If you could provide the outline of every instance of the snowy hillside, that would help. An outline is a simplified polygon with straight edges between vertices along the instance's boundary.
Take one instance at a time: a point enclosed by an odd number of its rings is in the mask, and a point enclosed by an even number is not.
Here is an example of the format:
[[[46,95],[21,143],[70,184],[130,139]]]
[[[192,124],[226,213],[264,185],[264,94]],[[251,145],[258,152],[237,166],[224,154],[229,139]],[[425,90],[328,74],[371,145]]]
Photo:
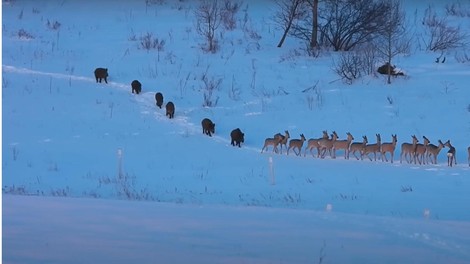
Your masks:
[[[17,217],[14,205],[25,201],[29,205],[36,199],[46,208],[57,203],[81,203],[85,206],[98,201],[105,207],[114,200],[130,200],[143,207],[138,214],[144,214],[149,202],[157,206],[174,206],[184,211],[206,206],[228,210],[256,210],[269,214],[268,207],[278,216],[291,213],[305,212],[307,219],[318,217],[350,218],[357,223],[370,220],[374,223],[364,231],[373,233],[382,228],[381,220],[417,227],[422,223],[431,231],[456,222],[446,243],[458,245],[451,249],[444,247],[441,260],[470,261],[468,252],[452,258],[443,257],[469,246],[470,240],[458,237],[470,220],[470,169],[466,148],[470,146],[470,114],[469,63],[456,59],[465,49],[447,51],[445,63],[434,63],[439,54],[425,51],[416,45],[411,55],[398,57],[393,62],[407,74],[393,79],[389,86],[384,76],[367,76],[350,85],[344,84],[332,70],[337,53],[324,49],[319,57],[309,57],[302,53],[302,44],[290,36],[282,48],[275,47],[282,33],[272,22],[273,4],[267,1],[245,2],[237,17],[237,29],[218,33],[220,50],[215,53],[204,52],[200,46],[205,42],[196,31],[194,14],[198,1],[151,1],[154,5],[127,1],[87,3],[76,1],[3,1],[2,105],[3,119],[2,154],[2,183],[3,203],[4,261],[11,263],[35,262],[33,258],[22,258],[21,248],[27,245],[12,239],[15,234],[8,212]],[[336,160],[327,155],[324,159],[305,155],[305,142],[300,156],[283,153],[261,152],[265,139],[287,130],[294,140],[302,134],[308,139],[322,137],[322,131],[336,132],[342,141],[350,131],[357,143],[365,136],[373,144],[379,132],[383,143],[391,141],[392,134],[397,134],[398,140],[393,163],[354,158],[344,159],[344,151],[337,151]],[[414,134],[422,144],[424,135],[434,144],[450,140],[456,149],[457,166],[447,167],[446,147],[439,154],[437,164],[410,164],[400,160],[400,144],[410,142]],[[287,251],[276,261],[259,252],[260,263],[318,263],[318,258],[290,258],[303,251]],[[176,106],[175,119],[169,119],[155,104],[155,92],[162,92],[165,103],[172,101]],[[246,135],[241,148],[230,146],[230,131],[239,127]],[[407,14],[420,19],[428,5],[410,1]],[[161,49],[144,50],[140,40],[146,36],[157,38]],[[210,118],[216,125],[213,137],[202,134],[202,118]],[[109,68],[108,83],[97,83],[93,71],[98,67]],[[232,211],[224,217],[213,210],[204,211],[223,222],[237,217]],[[348,219],[335,222],[318,224],[343,231]],[[142,82],[142,94],[130,93],[133,79]],[[461,23],[466,29],[470,24],[468,17],[452,17],[451,23]],[[77,199],[23,198],[15,195],[70,197]],[[430,259],[423,250],[411,263],[426,262]],[[344,259],[325,258],[325,263],[342,263]],[[387,261],[386,246],[376,252]],[[435,9],[443,11],[444,2],[433,2]],[[207,262],[219,262],[196,254]],[[56,218],[61,219],[61,212],[53,210]],[[219,251],[230,254],[230,247]],[[394,235],[390,239],[405,243]],[[313,250],[318,251],[322,245],[314,245]],[[225,239],[224,232],[216,239]],[[247,258],[248,263],[258,261]],[[372,257],[367,262],[376,263]]]

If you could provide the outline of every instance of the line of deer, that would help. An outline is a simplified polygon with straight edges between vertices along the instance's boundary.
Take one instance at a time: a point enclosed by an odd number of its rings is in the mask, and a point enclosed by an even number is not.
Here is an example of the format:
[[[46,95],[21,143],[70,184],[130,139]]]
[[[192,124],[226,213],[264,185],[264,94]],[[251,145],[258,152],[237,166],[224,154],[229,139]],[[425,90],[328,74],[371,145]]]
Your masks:
[[[394,154],[398,140],[396,134],[392,134],[392,142],[381,143],[381,138],[380,134],[376,134],[377,139],[375,144],[368,144],[367,136],[363,136],[363,142],[353,142],[354,138],[351,133],[347,132],[347,140],[338,140],[339,137],[335,131],[329,136],[327,131],[323,131],[323,136],[320,138],[313,138],[308,140],[307,145],[304,152],[305,157],[308,150],[314,158],[313,148],[317,148],[317,157],[321,158],[325,158],[327,150],[331,158],[336,159],[336,150],[344,150],[344,158],[349,159],[351,153],[355,156],[357,160],[363,160],[365,155],[372,161],[370,154],[374,154],[374,161],[381,160],[388,163],[387,153],[390,153],[390,162],[394,163]],[[422,164],[437,164],[437,158],[440,152],[444,148],[448,146],[449,150],[447,153],[449,167],[457,164],[455,147],[451,145],[450,140],[444,143],[439,139],[437,145],[432,144],[426,136],[423,136],[423,143],[421,144],[416,136],[412,134],[412,143],[401,143],[400,163],[405,159],[407,163]],[[291,148],[297,156],[300,156],[303,145],[306,140],[303,134],[300,135],[300,139],[292,139],[289,141],[290,136],[288,131],[286,130],[284,135],[279,133],[275,134],[273,138],[266,138],[261,152],[267,150],[269,146],[273,146],[273,152],[278,153],[277,145],[281,145],[281,155],[282,153],[282,145],[284,145],[288,155]],[[470,168],[470,147],[468,147],[468,163]],[[355,154],[359,151],[360,157]]]
[[[302,133],[300,136],[300,139],[291,139],[289,142],[289,146],[287,150],[287,156],[289,153],[290,149],[293,149],[294,152],[298,157],[301,153],[301,151],[304,141],[306,141],[306,139],[304,135]],[[297,148],[298,149],[298,153],[294,150]]]

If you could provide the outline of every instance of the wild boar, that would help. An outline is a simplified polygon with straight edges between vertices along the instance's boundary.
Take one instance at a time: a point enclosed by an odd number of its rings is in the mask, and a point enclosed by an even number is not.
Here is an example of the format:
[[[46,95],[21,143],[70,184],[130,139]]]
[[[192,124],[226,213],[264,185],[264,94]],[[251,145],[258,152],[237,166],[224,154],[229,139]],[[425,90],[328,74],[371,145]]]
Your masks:
[[[163,102],[163,97],[162,93],[158,92],[155,94],[155,98],[157,107],[159,107],[161,110]]]
[[[212,136],[212,133],[215,133],[215,125],[210,119],[206,118],[204,118],[201,122],[202,127],[203,131],[203,135],[204,134],[211,136]]]
[[[174,117],[175,107],[173,103],[174,102],[169,101],[166,105],[166,116],[168,116],[171,120]]]
[[[98,82],[101,83],[102,81],[103,78],[106,84],[107,83],[108,71],[108,69],[106,68],[96,68],[94,72],[94,73],[96,80],[97,84]]]
[[[132,81],[131,85],[132,89],[132,93],[136,93],[137,94],[141,93],[142,88],[140,87],[142,87],[141,83],[137,80],[133,80],[135,81]]]
[[[232,130],[230,136],[231,134],[231,144],[232,146],[236,146],[241,147],[241,143],[244,143],[244,134],[239,128],[235,128],[237,129]]]

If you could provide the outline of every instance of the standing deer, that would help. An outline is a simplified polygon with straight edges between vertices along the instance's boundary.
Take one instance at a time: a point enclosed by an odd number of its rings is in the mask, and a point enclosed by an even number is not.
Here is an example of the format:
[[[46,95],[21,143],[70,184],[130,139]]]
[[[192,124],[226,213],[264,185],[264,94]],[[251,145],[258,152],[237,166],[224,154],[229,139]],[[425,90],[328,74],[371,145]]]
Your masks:
[[[347,132],[347,139],[345,140],[337,140],[334,142],[333,149],[333,154],[336,158],[336,150],[344,150],[344,155],[345,159],[347,159],[349,155],[349,150],[351,143],[354,139],[354,138],[351,133]]]
[[[437,164],[437,157],[442,148],[444,148],[444,142],[443,144],[441,140],[438,140],[438,146],[437,146],[433,144],[428,144],[426,148],[426,152],[427,160],[428,163]],[[433,155],[434,161],[432,158]]]
[[[334,144],[336,141],[338,137],[337,133],[334,130],[333,133],[331,135],[331,139],[327,139],[323,138],[318,141],[318,143],[322,152],[321,157],[322,159],[325,158],[326,153],[327,149],[331,158],[335,159],[337,157],[332,155],[332,151]]]
[[[359,151],[361,155],[361,161],[363,158],[364,150],[368,142],[367,136],[363,136],[363,142],[355,142],[350,145],[350,149],[348,153],[348,160],[349,158],[349,154],[351,153],[355,156],[357,160],[359,160],[359,156],[358,158],[356,154],[355,155],[356,151]]]
[[[291,139],[289,142],[289,146],[287,150],[287,155],[288,155],[291,148],[292,148],[294,152],[298,157],[301,153],[301,149],[303,145],[303,144],[306,139],[303,134],[300,134],[300,139]],[[297,148],[298,149],[298,153],[294,150]]]
[[[280,147],[280,152],[282,155],[282,147],[284,144],[286,151],[287,149],[287,143],[290,137],[290,135],[288,131],[286,129],[285,134],[285,135],[278,133],[274,135],[274,138],[280,138],[280,143],[279,141]]]
[[[412,135],[412,138],[413,142],[411,143],[402,143],[401,147],[400,162],[401,164],[403,156],[405,156],[405,160],[409,163],[411,163],[411,158],[413,157],[416,150],[416,146],[418,142],[418,140],[415,135]],[[410,157],[410,159],[408,162],[407,155],[411,156]]]
[[[304,156],[306,156],[307,149],[308,151],[309,149],[311,153],[314,158],[313,149],[314,148],[318,149],[317,150],[317,157],[320,157],[320,146],[318,143],[319,140],[324,139],[328,139],[329,137],[327,131],[323,131],[323,135],[322,138],[313,139],[309,139],[307,143],[307,146],[304,152]]]
[[[266,138],[264,144],[263,149],[262,147],[261,153],[263,153],[263,151],[268,149],[269,146],[273,146],[273,151],[274,153],[278,153],[278,151],[277,147],[280,142],[281,138],[279,137],[275,137],[273,138]]]
[[[376,143],[374,144],[368,144],[364,149],[364,155],[365,155],[372,161],[371,157],[368,155],[371,153],[375,154],[374,155],[374,161],[376,161],[377,155],[377,153],[381,154],[381,138],[380,134],[376,134]],[[381,157],[380,155],[379,158]]]
[[[394,136],[392,133],[392,142],[390,143],[383,143],[381,146],[381,157],[382,161],[388,162],[386,155],[387,152],[389,152],[391,157],[391,163],[393,163],[394,157],[394,152],[396,147],[397,141],[397,137],[396,133]]]
[[[425,156],[427,148],[427,146],[430,142],[424,135],[423,138],[423,144],[417,144],[416,147],[414,161],[415,165],[417,160],[420,165],[426,163]]]
[[[457,165],[456,158],[456,151],[455,147],[452,146],[450,140],[447,140],[447,141],[444,145],[449,148],[448,153],[447,151],[448,162],[448,166],[452,167],[452,166],[453,161],[455,165]]]

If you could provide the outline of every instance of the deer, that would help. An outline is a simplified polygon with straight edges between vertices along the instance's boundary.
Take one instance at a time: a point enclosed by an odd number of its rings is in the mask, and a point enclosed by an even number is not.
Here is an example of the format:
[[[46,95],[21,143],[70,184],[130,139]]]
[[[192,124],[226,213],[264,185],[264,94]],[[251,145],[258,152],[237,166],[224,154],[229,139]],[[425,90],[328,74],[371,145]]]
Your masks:
[[[457,165],[456,158],[456,151],[455,147],[452,146],[450,140],[446,140],[448,141],[443,145],[449,148],[448,153],[447,151],[448,162],[448,166],[452,167],[453,162],[456,166]]]
[[[423,137],[423,144],[417,144],[416,146],[415,153],[414,161],[415,165],[417,160],[420,165],[422,164],[426,164],[425,156],[427,148],[427,146],[430,142],[424,135]]]
[[[402,143],[401,147],[400,162],[401,164],[403,156],[405,156],[405,160],[409,163],[411,163],[411,157],[413,157],[416,150],[416,146],[418,142],[417,136],[413,135],[412,136],[413,143]],[[410,161],[408,161],[407,157],[408,153],[410,157]]]
[[[381,152],[381,139],[380,134],[376,134],[376,143],[374,144],[367,144],[364,149],[364,155],[366,155],[372,162],[372,160],[369,155],[371,153],[375,154],[374,155],[374,161],[376,161],[377,156],[378,155],[376,154]],[[380,155],[379,158],[381,157]]]
[[[286,135],[283,135],[279,133],[275,134],[274,137],[275,138],[280,138],[280,143],[279,141],[280,147],[280,152],[282,155],[282,146],[284,145],[287,150],[287,144],[288,140],[290,137],[290,135],[288,131],[286,129],[285,134]]]
[[[388,162],[386,155],[387,152],[389,152],[391,157],[391,163],[393,163],[394,158],[394,154],[397,142],[397,137],[396,133],[394,136],[392,133],[392,142],[386,143],[381,144],[381,157],[382,161]]]
[[[305,136],[302,134],[300,134],[300,139],[291,139],[289,142],[289,146],[287,150],[287,155],[288,155],[291,148],[292,148],[294,152],[298,157],[301,153],[301,149],[305,140],[306,140]],[[295,152],[296,147],[298,149],[298,153]]]
[[[334,130],[333,133],[331,135],[331,139],[327,139],[323,138],[318,141],[318,143],[322,152],[321,157],[322,159],[325,158],[326,152],[328,150],[331,158],[332,157],[334,159],[337,157],[333,156],[332,155],[332,151],[334,144],[338,137],[337,133]]]
[[[328,139],[329,137],[329,136],[326,130],[322,132],[324,133],[323,134],[322,138],[313,139],[309,139],[307,143],[307,146],[304,152],[304,156],[306,156],[307,149],[308,151],[309,149],[311,153],[314,158],[313,149],[313,148],[317,148],[318,155],[316,156],[319,157],[320,157],[320,147],[318,143],[319,140],[324,139]]]
[[[426,155],[428,163],[437,164],[437,157],[442,148],[444,148],[444,142],[443,144],[441,140],[438,140],[438,146],[437,146],[433,144],[428,144],[426,147]],[[433,156],[434,160],[433,160],[431,156]]]
[[[351,144],[351,143],[354,139],[354,138],[350,132],[347,132],[347,139],[345,140],[336,140],[333,145],[333,154],[336,158],[336,150],[344,150],[344,158],[347,159],[349,155],[349,148]]]
[[[349,155],[352,151],[352,154],[357,158],[355,159],[359,160],[359,156],[358,158],[356,154],[355,155],[356,151],[359,151],[361,154],[361,160],[363,159],[364,149],[366,146],[368,142],[367,136],[363,136],[363,141],[361,142],[355,142],[350,145],[350,148],[348,152],[348,158],[349,160]]]
[[[264,144],[263,148],[262,148],[261,152],[262,154],[264,150],[268,151],[267,150],[269,146],[273,146],[273,151],[274,153],[278,153],[278,149],[277,147],[281,140],[281,138],[279,137],[275,137],[273,138],[266,138]]]

